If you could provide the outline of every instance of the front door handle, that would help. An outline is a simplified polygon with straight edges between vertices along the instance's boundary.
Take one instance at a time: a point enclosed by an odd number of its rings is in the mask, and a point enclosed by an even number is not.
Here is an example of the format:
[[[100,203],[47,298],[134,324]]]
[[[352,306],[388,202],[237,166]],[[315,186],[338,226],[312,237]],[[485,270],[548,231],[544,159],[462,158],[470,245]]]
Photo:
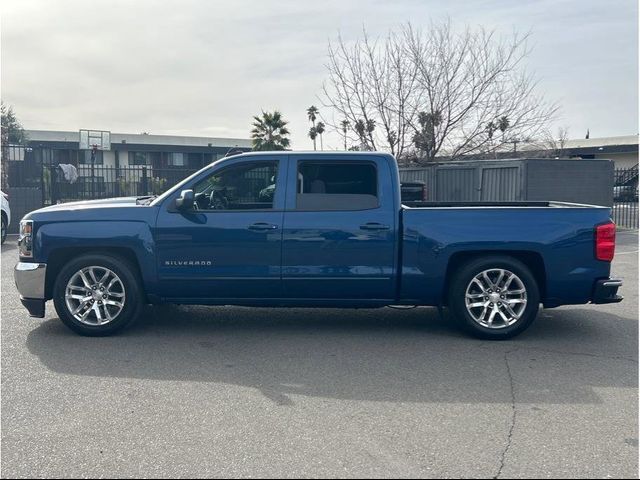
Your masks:
[[[253,224],[248,227],[250,230],[259,231],[274,230],[278,228],[278,225],[268,223],[264,222],[258,222]]]
[[[360,226],[360,229],[364,230],[377,231],[384,230],[388,230],[391,228],[387,225],[384,225],[379,223],[371,222],[365,224]]]

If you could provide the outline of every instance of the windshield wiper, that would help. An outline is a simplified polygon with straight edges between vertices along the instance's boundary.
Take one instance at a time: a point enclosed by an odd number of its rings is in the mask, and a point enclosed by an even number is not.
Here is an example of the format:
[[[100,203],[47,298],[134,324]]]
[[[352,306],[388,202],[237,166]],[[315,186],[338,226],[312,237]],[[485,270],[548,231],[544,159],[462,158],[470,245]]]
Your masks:
[[[147,205],[151,203],[156,197],[157,199],[157,195],[148,195],[150,196],[145,196],[137,197],[136,200],[136,204],[139,205]]]

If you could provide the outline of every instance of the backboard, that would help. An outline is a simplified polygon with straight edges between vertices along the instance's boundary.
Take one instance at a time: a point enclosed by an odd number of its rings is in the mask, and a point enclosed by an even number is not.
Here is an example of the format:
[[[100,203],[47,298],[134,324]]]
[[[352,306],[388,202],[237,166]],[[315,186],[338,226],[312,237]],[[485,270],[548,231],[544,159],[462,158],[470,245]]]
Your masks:
[[[92,130],[80,129],[79,134],[79,150],[91,150],[95,144],[98,150],[110,150],[110,132],[108,131]]]

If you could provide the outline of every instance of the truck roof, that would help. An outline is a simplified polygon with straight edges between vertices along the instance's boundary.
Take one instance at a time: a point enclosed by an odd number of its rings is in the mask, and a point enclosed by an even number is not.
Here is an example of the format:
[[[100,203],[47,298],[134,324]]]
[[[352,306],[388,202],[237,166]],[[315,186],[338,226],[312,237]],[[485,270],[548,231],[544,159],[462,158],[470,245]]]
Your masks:
[[[371,155],[380,156],[385,156],[393,158],[393,156],[386,152],[378,151],[310,151],[306,150],[302,151],[290,150],[281,150],[279,151],[252,151],[239,153],[229,156],[238,157],[242,156],[269,155],[280,155],[284,154],[291,155],[296,155],[300,154],[304,155],[323,156],[333,156],[337,155],[344,156],[373,156]]]

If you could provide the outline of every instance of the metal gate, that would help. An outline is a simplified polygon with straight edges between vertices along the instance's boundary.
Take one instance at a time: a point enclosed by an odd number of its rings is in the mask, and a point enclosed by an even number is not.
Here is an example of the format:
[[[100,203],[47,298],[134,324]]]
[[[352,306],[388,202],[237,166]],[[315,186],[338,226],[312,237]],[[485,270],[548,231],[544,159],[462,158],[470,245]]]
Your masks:
[[[80,165],[76,166],[77,178],[74,180],[66,179],[64,173],[58,165],[44,164],[42,168],[42,183],[44,204],[48,205],[67,201],[101,199],[119,197],[153,195],[159,195],[194,172],[196,169],[174,168],[155,168],[149,165],[141,166],[122,166],[118,167],[99,165]]]
[[[637,229],[639,225],[638,190],[638,165],[627,169],[615,169],[615,181],[613,189],[614,202],[612,212],[612,219],[619,227]]]

